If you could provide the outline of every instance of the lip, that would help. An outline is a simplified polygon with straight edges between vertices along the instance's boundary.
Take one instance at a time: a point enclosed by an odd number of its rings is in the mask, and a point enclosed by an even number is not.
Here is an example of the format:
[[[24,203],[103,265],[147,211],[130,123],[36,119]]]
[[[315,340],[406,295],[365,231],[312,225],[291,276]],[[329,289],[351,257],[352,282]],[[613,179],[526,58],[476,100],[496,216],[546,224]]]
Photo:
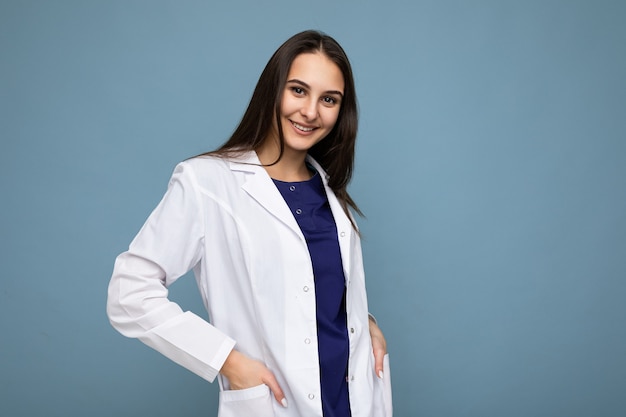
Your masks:
[[[293,128],[296,132],[302,135],[306,135],[311,134],[318,128],[315,126],[309,125],[296,122],[292,121],[294,120],[289,120],[289,121]],[[302,130],[302,129],[306,129],[307,130]]]

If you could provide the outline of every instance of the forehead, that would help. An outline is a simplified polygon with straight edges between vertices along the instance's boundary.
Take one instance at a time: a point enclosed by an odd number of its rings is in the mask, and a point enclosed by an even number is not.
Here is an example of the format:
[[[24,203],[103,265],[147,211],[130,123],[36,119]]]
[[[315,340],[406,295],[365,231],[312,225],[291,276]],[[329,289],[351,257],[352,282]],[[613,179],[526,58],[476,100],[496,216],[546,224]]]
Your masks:
[[[325,55],[319,52],[314,53],[304,53],[297,56],[292,63],[289,72],[287,80],[291,80],[296,79],[305,83],[314,88],[324,91],[338,91],[343,92],[344,88],[344,80],[343,75],[339,67]]]

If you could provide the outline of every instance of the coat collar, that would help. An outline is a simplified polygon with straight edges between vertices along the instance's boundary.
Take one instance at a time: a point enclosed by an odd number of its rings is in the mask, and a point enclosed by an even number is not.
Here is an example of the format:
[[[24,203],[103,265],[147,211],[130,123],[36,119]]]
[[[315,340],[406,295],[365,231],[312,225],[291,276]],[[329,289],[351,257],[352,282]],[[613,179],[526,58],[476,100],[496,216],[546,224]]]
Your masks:
[[[242,189],[270,213],[279,220],[286,225],[304,241],[305,239],[294,217],[285,201],[265,169],[261,165],[261,164],[255,151],[249,151],[231,160],[229,164],[232,171],[246,172],[245,180],[242,184]]]
[[[230,170],[248,173],[247,174],[241,188],[277,219],[286,225],[304,241],[306,241],[294,217],[285,201],[265,169],[261,165],[261,164],[255,151],[243,152],[240,156],[229,160]],[[311,156],[307,156],[307,160],[319,173],[322,179],[331,210],[336,223],[343,264],[347,275],[349,271],[350,247],[349,240],[345,238],[351,235],[352,224],[344,212],[337,198],[328,185],[329,176],[319,164]]]

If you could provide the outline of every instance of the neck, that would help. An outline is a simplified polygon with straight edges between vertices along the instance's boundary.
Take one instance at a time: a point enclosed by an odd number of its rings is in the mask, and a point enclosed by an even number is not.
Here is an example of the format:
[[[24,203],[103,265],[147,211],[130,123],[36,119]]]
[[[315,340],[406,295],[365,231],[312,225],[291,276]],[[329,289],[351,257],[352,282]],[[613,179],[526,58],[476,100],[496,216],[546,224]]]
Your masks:
[[[306,165],[306,152],[296,152],[285,149],[280,159],[276,162],[280,154],[280,146],[274,141],[266,140],[264,144],[257,150],[257,156],[271,178],[286,182],[305,181],[311,178],[311,173]]]

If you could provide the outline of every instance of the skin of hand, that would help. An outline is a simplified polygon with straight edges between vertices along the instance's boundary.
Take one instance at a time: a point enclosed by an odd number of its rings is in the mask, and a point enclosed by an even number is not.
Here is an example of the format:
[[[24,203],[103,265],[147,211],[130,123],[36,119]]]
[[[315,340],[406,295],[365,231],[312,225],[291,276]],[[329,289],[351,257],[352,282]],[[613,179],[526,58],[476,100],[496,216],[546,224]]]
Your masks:
[[[228,379],[232,390],[237,390],[249,388],[264,384],[268,386],[275,398],[283,407],[287,407],[287,401],[283,392],[274,375],[264,364],[245,355],[233,349],[224,363],[220,372]]]
[[[386,340],[385,339],[382,332],[376,322],[370,317],[369,320],[369,329],[372,343],[372,347],[375,360],[375,371],[379,378],[384,378],[383,369],[383,363],[384,357],[387,352]]]
[[[228,379],[231,389],[236,390],[249,388],[263,384],[267,385],[273,394],[275,398],[283,407],[287,407],[287,401],[284,394],[273,373],[262,363],[256,360],[250,358],[236,350],[232,350],[221,368],[220,373]],[[386,342],[382,332],[374,320],[369,318],[369,327],[375,361],[375,371],[379,378],[383,379],[383,360],[386,353],[387,353]]]

